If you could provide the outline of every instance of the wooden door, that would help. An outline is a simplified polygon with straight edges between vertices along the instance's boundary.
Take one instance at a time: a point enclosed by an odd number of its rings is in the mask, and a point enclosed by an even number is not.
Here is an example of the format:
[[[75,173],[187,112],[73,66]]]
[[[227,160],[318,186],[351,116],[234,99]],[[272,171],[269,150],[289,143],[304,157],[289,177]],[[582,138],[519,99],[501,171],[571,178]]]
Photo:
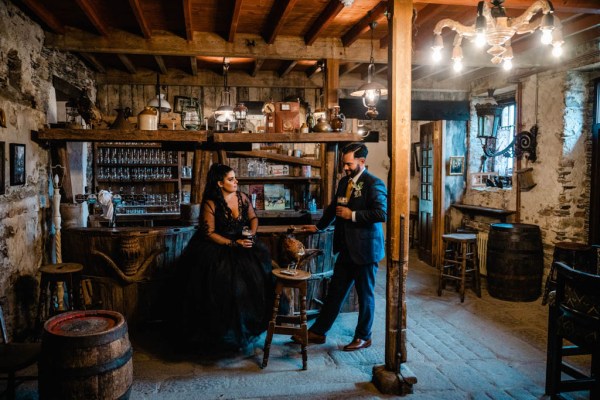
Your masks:
[[[432,242],[433,216],[434,172],[433,165],[434,157],[433,146],[434,122],[420,126],[421,158],[420,192],[419,197],[419,213],[418,217],[419,221],[418,238],[418,256],[420,260],[432,265]]]

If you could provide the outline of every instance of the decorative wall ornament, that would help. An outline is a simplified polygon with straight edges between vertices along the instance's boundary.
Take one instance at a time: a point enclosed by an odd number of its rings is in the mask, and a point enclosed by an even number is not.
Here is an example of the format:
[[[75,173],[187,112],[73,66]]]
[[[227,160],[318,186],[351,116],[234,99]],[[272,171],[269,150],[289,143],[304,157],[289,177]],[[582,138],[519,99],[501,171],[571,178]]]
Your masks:
[[[530,131],[523,131],[518,133],[516,142],[515,147],[515,154],[520,160],[524,155],[528,161],[535,162],[537,158],[536,148],[537,146],[537,141],[538,129],[537,125],[533,125]]]

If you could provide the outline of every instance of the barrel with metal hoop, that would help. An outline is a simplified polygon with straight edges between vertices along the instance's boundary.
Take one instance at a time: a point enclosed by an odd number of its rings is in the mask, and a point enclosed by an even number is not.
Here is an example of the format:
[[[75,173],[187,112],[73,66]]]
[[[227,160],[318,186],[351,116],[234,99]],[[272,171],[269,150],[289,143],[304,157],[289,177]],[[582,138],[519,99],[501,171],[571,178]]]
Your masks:
[[[598,274],[597,251],[594,247],[586,244],[574,242],[559,242],[555,244],[553,256],[553,262],[549,273],[546,279],[542,304],[545,305],[548,301],[548,297],[550,292],[556,288],[556,269],[554,262],[561,261],[573,269],[592,274]]]
[[[129,399],[133,378],[132,350],[128,335],[127,323],[121,313],[105,310],[88,310],[63,313],[48,320],[44,325],[41,353],[39,364],[39,389],[40,399],[78,400],[83,399]]]
[[[307,260],[305,264],[301,268],[311,273],[311,276],[307,283],[307,314],[310,315],[318,314],[326,295],[329,281],[333,273],[333,269],[335,261],[335,257],[333,253],[333,228],[329,228],[315,233],[304,231],[298,227],[282,226],[260,226],[258,232],[258,237],[262,241],[269,247],[272,259],[282,266],[287,265],[287,261],[281,251],[281,244],[282,238],[287,234],[291,234],[302,243],[308,249],[317,249],[322,251],[319,254]],[[345,303],[342,311],[355,311],[354,304],[355,300],[355,296],[350,296],[349,300]]]
[[[543,263],[543,251],[540,228],[536,225],[515,223],[491,223],[487,251],[487,274],[488,290],[491,296],[504,300],[515,301],[534,301],[540,296],[542,285]]]

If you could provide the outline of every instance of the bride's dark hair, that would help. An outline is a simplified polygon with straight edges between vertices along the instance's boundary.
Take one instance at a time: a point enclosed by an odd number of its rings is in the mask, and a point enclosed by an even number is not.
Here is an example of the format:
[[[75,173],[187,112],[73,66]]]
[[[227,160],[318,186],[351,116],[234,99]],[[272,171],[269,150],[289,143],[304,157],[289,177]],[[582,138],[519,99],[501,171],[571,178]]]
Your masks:
[[[210,168],[207,175],[207,180],[202,200],[202,208],[208,200],[212,200],[214,202],[216,210],[214,211],[220,210],[227,219],[231,218],[231,210],[226,203],[220,187],[219,188],[218,182],[223,181],[228,173],[232,171],[233,169],[227,165],[215,163]]]

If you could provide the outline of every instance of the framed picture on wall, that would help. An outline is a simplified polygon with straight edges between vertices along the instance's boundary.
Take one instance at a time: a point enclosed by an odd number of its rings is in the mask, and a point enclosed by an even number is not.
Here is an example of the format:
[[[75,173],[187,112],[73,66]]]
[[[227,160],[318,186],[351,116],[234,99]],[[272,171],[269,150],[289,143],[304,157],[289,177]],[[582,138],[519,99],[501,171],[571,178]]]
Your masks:
[[[24,185],[26,177],[26,169],[25,165],[26,157],[26,148],[25,144],[20,144],[10,143],[10,186],[19,185]]]
[[[5,194],[5,142],[0,142],[0,195]]]
[[[463,156],[451,156],[449,159],[449,175],[463,175],[464,173],[464,161],[465,157]]]

